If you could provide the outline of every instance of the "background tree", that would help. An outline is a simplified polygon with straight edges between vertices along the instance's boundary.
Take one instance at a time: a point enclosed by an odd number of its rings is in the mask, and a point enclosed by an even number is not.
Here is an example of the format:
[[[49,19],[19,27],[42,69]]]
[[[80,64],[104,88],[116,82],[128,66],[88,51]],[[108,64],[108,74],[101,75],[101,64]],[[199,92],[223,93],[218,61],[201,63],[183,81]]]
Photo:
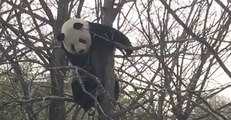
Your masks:
[[[214,110],[220,114],[222,114],[227,120],[231,118],[230,109],[230,99],[227,98],[222,96],[217,96],[213,97],[203,104],[206,104],[205,107],[209,107],[214,108]],[[202,110],[200,108],[196,107],[193,111],[189,118],[189,119],[196,120],[209,120],[214,119],[211,115],[206,113]],[[221,117],[220,119],[222,119]]]
[[[117,75],[121,84],[121,94],[118,102],[113,111],[112,118],[131,119],[150,119],[163,120],[169,118],[183,120],[190,118],[199,110],[204,114],[194,118],[213,119],[230,119],[222,110],[230,108],[229,99],[219,107],[214,105],[209,101],[223,91],[230,89],[230,55],[230,30],[231,14],[229,1],[211,0],[187,0],[183,1],[173,0],[160,0],[156,1],[152,0],[121,0],[117,1],[113,0],[98,0],[94,1],[84,0],[61,0],[57,1],[53,0],[0,0],[0,52],[0,119],[7,120],[16,120],[20,119],[31,120],[58,120],[93,119],[97,116],[88,115],[81,109],[73,103],[71,95],[70,86],[71,76],[69,71],[69,67],[61,67],[69,65],[59,44],[54,38],[60,30],[62,23],[71,17],[75,16],[91,21],[114,26],[128,36],[132,42],[135,52],[129,58],[124,58],[119,51],[107,55],[112,61],[115,56],[115,62],[107,63],[108,69],[104,71],[106,75],[104,79],[111,80],[113,71]],[[108,84],[108,91],[114,84]]]

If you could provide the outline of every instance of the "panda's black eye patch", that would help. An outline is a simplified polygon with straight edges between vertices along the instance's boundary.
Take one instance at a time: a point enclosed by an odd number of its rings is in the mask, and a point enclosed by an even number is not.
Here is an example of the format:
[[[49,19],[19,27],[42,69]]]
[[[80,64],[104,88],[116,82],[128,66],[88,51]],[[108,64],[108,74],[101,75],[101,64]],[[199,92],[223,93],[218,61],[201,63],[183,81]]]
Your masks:
[[[73,26],[73,28],[78,30],[79,29],[83,27],[83,24],[81,23],[74,23]]]
[[[75,51],[74,45],[72,43],[71,46],[71,50]]]
[[[79,43],[80,42],[84,44],[86,44],[86,40],[82,39],[79,39]]]

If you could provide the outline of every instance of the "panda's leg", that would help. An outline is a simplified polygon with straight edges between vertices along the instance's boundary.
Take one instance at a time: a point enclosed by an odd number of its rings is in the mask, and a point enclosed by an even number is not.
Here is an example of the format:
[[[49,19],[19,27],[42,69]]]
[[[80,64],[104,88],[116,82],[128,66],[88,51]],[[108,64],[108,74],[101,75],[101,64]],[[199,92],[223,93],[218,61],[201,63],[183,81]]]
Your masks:
[[[71,84],[72,90],[72,92],[74,100],[75,103],[80,105],[85,111],[89,110],[90,108],[94,106],[94,99],[85,92],[84,93],[83,87],[85,87],[85,90],[90,93],[93,94],[90,91],[91,88],[92,90],[92,86],[88,86],[89,82],[88,84],[85,80],[83,83],[82,81],[83,85],[80,84],[78,80],[74,79],[73,79]]]
[[[118,31],[115,31],[114,35],[111,37],[114,37],[113,40],[118,43],[122,45],[115,46],[122,51],[123,49],[126,53],[126,55],[131,55],[133,51],[131,43],[127,36],[125,36],[122,32]]]
[[[120,90],[119,89],[119,81],[117,80],[115,80],[115,93],[114,98],[116,102],[118,99]]]
[[[94,39],[95,36],[99,38],[97,39],[104,39],[104,38],[100,38],[103,37],[108,40],[111,40],[112,44],[114,44],[114,47],[119,48],[117,49],[124,50],[126,53],[126,55],[130,55],[133,52],[131,43],[129,39],[124,34],[118,30],[114,29],[113,27],[101,24],[95,23],[89,23],[91,27],[90,33],[91,32],[92,32],[91,34]],[[99,35],[103,35],[104,36],[99,36]]]

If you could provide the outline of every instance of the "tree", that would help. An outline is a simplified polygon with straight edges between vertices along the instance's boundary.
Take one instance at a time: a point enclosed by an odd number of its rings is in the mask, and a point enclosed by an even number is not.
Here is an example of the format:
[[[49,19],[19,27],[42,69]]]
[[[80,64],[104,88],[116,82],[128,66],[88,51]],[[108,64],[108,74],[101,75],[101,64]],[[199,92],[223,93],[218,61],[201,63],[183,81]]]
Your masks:
[[[209,107],[214,108],[215,112],[216,112],[221,115],[220,116],[219,118],[222,119],[229,119],[231,118],[230,113],[230,106],[231,104],[229,99],[222,96],[214,96],[216,97],[212,97],[212,98],[207,100],[207,103],[206,101],[204,107]],[[193,111],[189,118],[189,119],[196,120],[194,119],[199,120],[211,120],[215,118],[212,115],[208,114],[207,114],[202,110],[198,107],[196,107]]]

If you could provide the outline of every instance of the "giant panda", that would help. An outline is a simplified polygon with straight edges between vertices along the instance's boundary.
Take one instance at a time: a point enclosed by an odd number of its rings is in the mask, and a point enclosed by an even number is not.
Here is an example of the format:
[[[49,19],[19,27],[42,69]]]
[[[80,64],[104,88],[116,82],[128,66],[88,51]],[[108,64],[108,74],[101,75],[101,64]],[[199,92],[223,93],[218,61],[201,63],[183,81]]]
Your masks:
[[[84,69],[90,73],[97,76],[96,73],[95,62],[93,62],[95,56],[93,55],[95,50],[102,51],[112,50],[116,47],[120,49],[125,55],[129,55],[133,52],[131,43],[127,37],[122,33],[112,27],[106,25],[95,23],[90,22],[77,18],[71,18],[65,22],[62,26],[61,32],[57,36],[57,40],[62,43],[62,47],[65,51],[67,57],[74,66],[80,67]],[[75,103],[79,104],[84,110],[88,110],[92,107],[94,107],[94,99],[86,93],[83,90],[79,82],[75,80],[71,83],[72,91]],[[82,78],[83,83],[85,90],[95,96],[97,94],[96,90],[99,86],[97,81],[88,76],[84,72],[79,71],[79,73]],[[115,100],[119,99],[118,98],[119,92],[119,83],[115,79]],[[118,43],[121,45],[126,47],[126,49],[120,48],[114,44]]]

